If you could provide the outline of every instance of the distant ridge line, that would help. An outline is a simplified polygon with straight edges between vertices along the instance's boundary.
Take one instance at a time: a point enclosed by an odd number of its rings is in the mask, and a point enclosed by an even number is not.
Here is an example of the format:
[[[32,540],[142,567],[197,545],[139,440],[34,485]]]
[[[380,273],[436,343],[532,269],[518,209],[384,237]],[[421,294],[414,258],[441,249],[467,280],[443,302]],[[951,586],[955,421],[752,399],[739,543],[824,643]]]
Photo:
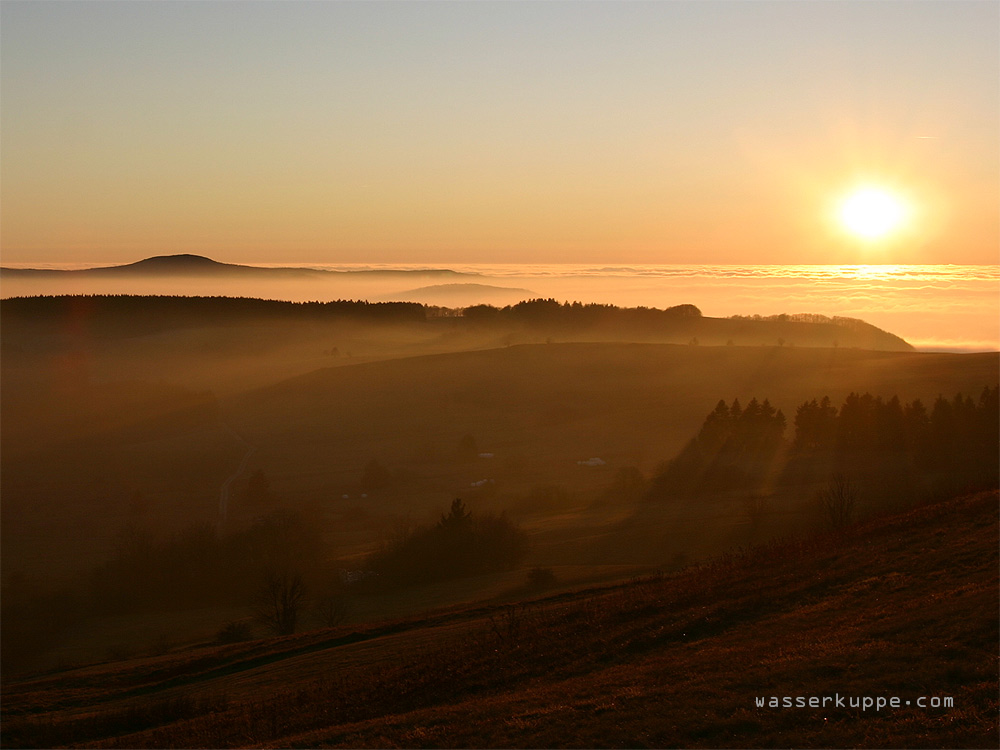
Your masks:
[[[85,275],[90,276],[236,276],[321,278],[339,275],[405,276],[453,277],[457,278],[476,277],[482,274],[455,271],[444,268],[418,269],[362,269],[352,270],[311,268],[299,266],[273,267],[226,263],[204,256],[190,253],[152,256],[128,264],[71,269],[43,268],[19,268],[0,266],[0,274],[11,277]]]

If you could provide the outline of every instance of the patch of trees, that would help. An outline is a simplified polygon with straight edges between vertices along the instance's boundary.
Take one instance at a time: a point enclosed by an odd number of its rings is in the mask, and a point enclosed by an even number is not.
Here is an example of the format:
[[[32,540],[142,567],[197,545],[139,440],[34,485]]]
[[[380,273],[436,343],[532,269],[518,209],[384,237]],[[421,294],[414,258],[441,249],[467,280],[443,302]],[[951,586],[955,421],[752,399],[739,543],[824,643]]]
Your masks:
[[[825,398],[804,403],[796,411],[796,434],[786,472],[791,481],[822,471],[877,479],[894,487],[905,488],[919,478],[931,490],[939,492],[994,486],[998,483],[1000,447],[998,416],[1000,412],[1000,389],[986,387],[976,400],[961,393],[949,399],[939,395],[929,410],[919,399],[903,404],[897,397],[886,399],[868,394],[851,393],[838,410]]]
[[[801,313],[797,314],[779,314],[767,316],[756,315],[732,315],[729,320],[771,323],[799,323],[817,325],[833,326],[854,335],[852,341],[863,348],[886,348],[902,350],[913,350],[912,346],[899,337],[862,320],[854,318],[839,316],[831,317],[819,314]]]
[[[85,330],[122,334],[146,333],[180,327],[200,327],[208,321],[219,324],[242,323],[261,319],[302,321],[340,319],[375,322],[424,322],[426,318],[425,307],[417,303],[341,300],[326,302],[295,302],[252,298],[131,295],[66,295],[11,298],[0,301],[0,311],[7,322],[16,322],[19,318],[30,322],[70,320],[75,327]]]
[[[467,320],[483,323],[506,323],[521,324],[533,327],[584,328],[603,326],[626,326],[648,328],[673,324],[680,321],[701,317],[701,312],[695,305],[685,304],[663,309],[641,307],[625,308],[604,304],[573,302],[560,303],[551,298],[527,300],[500,308],[489,305],[476,305],[464,309],[463,316]]]
[[[905,404],[897,398],[851,393],[837,409],[828,397],[807,401],[797,408],[794,420],[795,434],[790,443],[784,439],[785,416],[766,401],[759,403],[754,399],[743,409],[737,400],[728,406],[723,400],[708,414],[698,433],[671,462],[667,463],[653,480],[647,498],[654,499],[736,490],[752,493],[778,485],[796,485],[839,477],[863,483],[871,494],[943,493],[994,487],[1000,482],[1000,387],[985,387],[976,400],[960,393],[950,399],[939,395],[929,410],[919,399]]]
[[[887,333],[883,330],[860,319],[841,316],[828,316],[820,314],[806,313],[797,314],[778,314],[763,316],[758,314],[750,315],[733,315],[729,318],[733,320],[764,322],[782,322],[821,324],[831,324],[857,332],[876,331],[880,333]]]
[[[485,573],[512,569],[522,561],[527,551],[527,535],[503,514],[471,513],[461,499],[456,499],[449,510],[435,525],[401,534],[368,559],[368,568],[376,573],[381,584],[388,587],[400,587]]]
[[[682,450],[678,456],[667,464],[653,480],[649,493],[654,499],[676,495],[690,495],[739,489],[759,489],[769,477],[773,476],[783,442],[786,420],[781,410],[773,407],[766,398],[762,403],[753,397],[744,409],[736,398],[729,406],[722,399],[706,418],[699,432]]]

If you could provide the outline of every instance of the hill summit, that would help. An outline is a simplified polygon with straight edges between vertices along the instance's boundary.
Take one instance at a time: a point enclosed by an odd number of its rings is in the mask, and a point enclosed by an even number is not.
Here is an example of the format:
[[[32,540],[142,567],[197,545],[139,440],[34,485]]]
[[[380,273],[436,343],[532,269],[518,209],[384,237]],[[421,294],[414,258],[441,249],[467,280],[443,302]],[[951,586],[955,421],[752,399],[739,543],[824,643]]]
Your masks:
[[[178,270],[189,269],[209,269],[233,267],[233,264],[225,264],[204,256],[187,253],[150,257],[122,267],[127,268],[155,270],[160,269]]]

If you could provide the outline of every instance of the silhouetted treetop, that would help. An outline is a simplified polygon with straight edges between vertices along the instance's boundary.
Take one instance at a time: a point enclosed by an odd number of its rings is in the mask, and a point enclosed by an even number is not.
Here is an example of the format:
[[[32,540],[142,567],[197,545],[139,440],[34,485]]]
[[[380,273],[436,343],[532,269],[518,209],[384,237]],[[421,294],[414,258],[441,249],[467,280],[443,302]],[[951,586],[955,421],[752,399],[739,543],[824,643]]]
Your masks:
[[[466,508],[462,499],[456,498],[452,503],[449,513],[442,515],[438,526],[443,529],[452,529],[461,527],[468,524],[471,516]]]
[[[576,327],[585,327],[610,324],[648,326],[660,323],[701,317],[701,311],[693,304],[684,304],[664,309],[642,307],[624,308],[606,304],[573,302],[558,303],[554,298],[528,300],[501,308],[485,305],[475,305],[464,309],[463,317],[471,320],[487,322],[514,322],[532,325],[558,325]]]
[[[433,527],[418,529],[394,540],[369,558],[368,563],[371,569],[379,574],[382,584],[388,586],[401,586],[460,577],[484,572],[511,569],[523,559],[527,548],[527,534],[503,515],[470,512],[461,499],[455,499],[448,510]]]
[[[761,402],[752,397],[744,409],[736,398],[730,406],[722,399],[706,417],[698,433],[652,482],[650,495],[654,497],[675,494],[693,494],[737,488],[751,489],[759,485],[768,474],[783,443],[786,420],[782,411],[773,407],[766,398]]]
[[[25,316],[35,321],[68,317],[82,325],[114,331],[120,328],[158,330],[180,327],[204,325],[208,321],[225,324],[257,319],[319,320],[341,318],[375,322],[426,321],[426,313],[422,304],[406,302],[376,302],[345,300],[326,302],[296,302],[238,297],[203,297],[112,295],[78,295],[11,298],[0,301],[0,308],[5,316]]]
[[[722,399],[706,417],[699,432],[653,480],[648,496],[654,499],[736,489],[756,491],[766,482],[802,483],[840,474],[867,479],[888,492],[913,491],[918,477],[924,486],[946,491],[996,486],[1000,474],[1000,387],[985,387],[977,400],[960,393],[950,399],[939,395],[929,412],[920,400],[903,404],[896,395],[887,399],[869,394],[850,393],[838,410],[827,397],[806,401],[795,410],[795,436],[787,450],[783,450],[784,415],[766,400],[751,399],[744,409],[736,399],[729,405]]]

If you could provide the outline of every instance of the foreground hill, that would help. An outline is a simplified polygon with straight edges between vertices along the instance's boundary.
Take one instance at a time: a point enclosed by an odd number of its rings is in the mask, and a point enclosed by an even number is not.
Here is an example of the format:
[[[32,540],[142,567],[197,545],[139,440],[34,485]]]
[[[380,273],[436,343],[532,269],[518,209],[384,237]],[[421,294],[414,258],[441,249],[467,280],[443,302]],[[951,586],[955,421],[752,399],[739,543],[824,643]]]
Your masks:
[[[876,518],[847,531],[732,555],[670,576],[537,599],[519,605],[458,609],[356,630],[336,629],[56,673],[4,685],[3,741],[6,746],[197,747],[263,746],[286,747],[546,747],[995,747],[997,734],[998,542],[997,492],[933,503],[890,517]],[[793,705],[768,707],[772,697]]]

